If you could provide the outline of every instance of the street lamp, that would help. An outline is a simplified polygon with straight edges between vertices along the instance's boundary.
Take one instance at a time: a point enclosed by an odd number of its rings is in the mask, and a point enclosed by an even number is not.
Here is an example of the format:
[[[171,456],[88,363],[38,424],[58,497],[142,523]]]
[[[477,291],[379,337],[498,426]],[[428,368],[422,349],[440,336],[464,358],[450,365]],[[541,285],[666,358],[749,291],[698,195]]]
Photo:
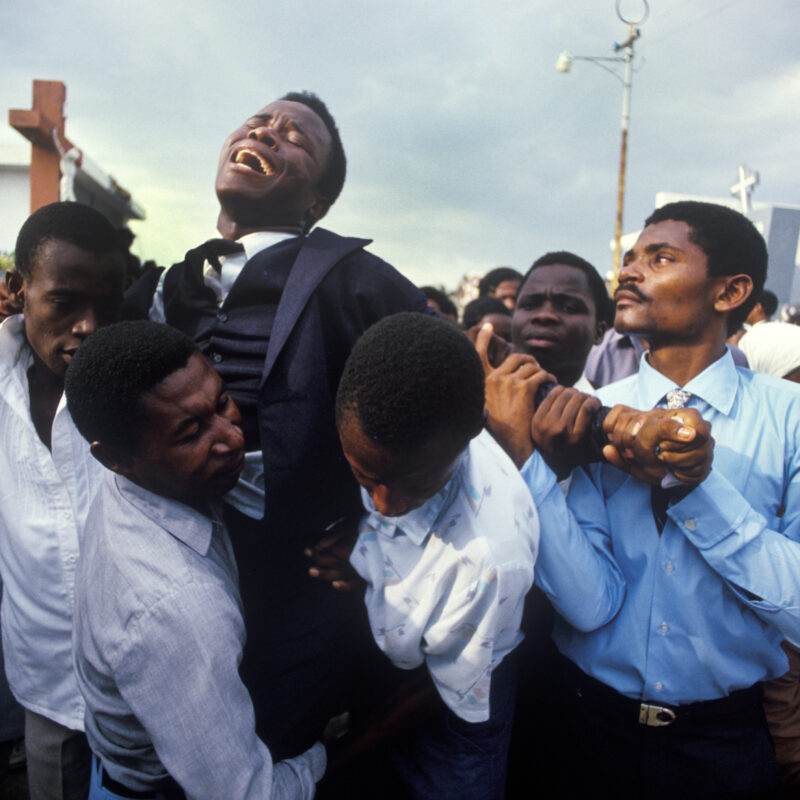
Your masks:
[[[642,25],[648,17],[649,7],[647,0],[642,0],[644,11],[638,20],[626,19],[620,10],[621,0],[616,0],[615,6],[618,18],[629,26],[627,41],[614,45],[614,52],[625,54],[612,57],[575,56],[566,51],[561,52],[556,62],[556,70],[562,73],[570,72],[573,60],[590,61],[610,73],[623,84],[623,98],[621,124],[622,132],[621,139],[614,249],[613,274],[616,281],[621,261],[621,244],[624,198],[628,132],[630,115],[630,101],[632,81],[632,65],[634,54],[634,43],[641,35],[637,25]],[[616,69],[620,65],[625,65],[621,74]]]

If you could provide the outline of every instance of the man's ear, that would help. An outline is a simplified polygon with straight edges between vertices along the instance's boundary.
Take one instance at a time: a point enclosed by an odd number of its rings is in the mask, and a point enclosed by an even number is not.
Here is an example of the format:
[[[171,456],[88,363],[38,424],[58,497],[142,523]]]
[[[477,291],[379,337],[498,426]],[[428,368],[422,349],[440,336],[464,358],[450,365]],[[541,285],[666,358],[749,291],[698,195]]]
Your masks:
[[[326,215],[331,205],[330,201],[321,194],[315,194],[313,202],[306,212],[305,229],[309,230]]]
[[[130,455],[122,452],[119,448],[107,445],[99,441],[95,441],[90,444],[90,450],[93,456],[104,466],[108,469],[124,476],[128,476],[132,470],[131,459]]]
[[[8,313],[18,313],[23,310],[24,302],[24,279],[18,271],[14,270],[9,270],[5,272],[4,280],[5,296],[3,303]]]
[[[714,303],[714,310],[723,313],[728,313],[740,307],[751,296],[753,289],[753,285],[751,277],[745,274],[721,276],[721,284]]]

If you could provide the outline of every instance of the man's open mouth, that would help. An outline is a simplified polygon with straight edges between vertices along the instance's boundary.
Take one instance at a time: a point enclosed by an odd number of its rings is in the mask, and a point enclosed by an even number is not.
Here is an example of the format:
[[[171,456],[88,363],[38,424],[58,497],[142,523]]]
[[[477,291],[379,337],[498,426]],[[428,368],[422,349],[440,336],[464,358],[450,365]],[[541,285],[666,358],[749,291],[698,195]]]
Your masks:
[[[259,174],[268,176],[274,174],[274,170],[267,160],[254,150],[247,148],[241,148],[234,154],[233,161],[250,169]]]

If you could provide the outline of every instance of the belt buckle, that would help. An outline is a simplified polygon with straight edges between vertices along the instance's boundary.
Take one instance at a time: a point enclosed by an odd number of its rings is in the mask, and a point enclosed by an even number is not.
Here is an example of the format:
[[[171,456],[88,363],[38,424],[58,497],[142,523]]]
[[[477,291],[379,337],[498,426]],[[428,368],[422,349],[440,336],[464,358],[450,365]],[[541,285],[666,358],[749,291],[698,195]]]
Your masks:
[[[666,707],[651,704],[641,703],[639,707],[639,715],[638,720],[639,724],[650,726],[664,726],[672,724],[676,719],[676,715],[674,711]]]

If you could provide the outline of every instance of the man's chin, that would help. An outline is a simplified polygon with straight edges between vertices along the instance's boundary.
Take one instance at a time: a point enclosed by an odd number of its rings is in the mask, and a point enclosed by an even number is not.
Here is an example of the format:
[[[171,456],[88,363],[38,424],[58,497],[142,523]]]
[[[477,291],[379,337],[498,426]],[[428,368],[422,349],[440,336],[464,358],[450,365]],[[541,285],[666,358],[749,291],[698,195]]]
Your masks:
[[[634,323],[622,321],[619,322],[615,321],[614,328],[617,333],[635,336],[643,336],[648,332],[646,328],[641,325],[638,325]]]
[[[617,309],[614,321],[614,329],[619,333],[629,335],[642,335],[648,332],[648,327],[641,318],[641,316],[637,319],[636,315],[627,313],[628,309]]]

